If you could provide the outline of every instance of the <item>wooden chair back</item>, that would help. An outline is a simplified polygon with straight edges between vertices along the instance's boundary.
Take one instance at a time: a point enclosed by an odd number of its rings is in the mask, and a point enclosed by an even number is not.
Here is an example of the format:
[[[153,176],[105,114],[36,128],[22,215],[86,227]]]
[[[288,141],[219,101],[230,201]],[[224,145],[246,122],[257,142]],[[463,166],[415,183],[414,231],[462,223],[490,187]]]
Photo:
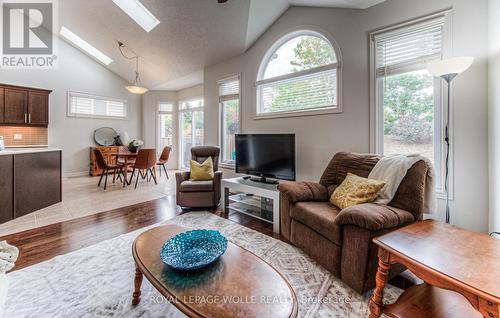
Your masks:
[[[159,162],[162,163],[166,163],[168,161],[171,151],[172,148],[169,146],[165,146],[160,156]]]
[[[137,155],[134,166],[135,169],[148,169],[154,167],[156,164],[156,149],[140,149]]]
[[[97,149],[93,149],[96,160],[96,162],[98,169],[104,170],[108,168],[108,165],[105,159],[103,154],[102,154],[101,150]]]

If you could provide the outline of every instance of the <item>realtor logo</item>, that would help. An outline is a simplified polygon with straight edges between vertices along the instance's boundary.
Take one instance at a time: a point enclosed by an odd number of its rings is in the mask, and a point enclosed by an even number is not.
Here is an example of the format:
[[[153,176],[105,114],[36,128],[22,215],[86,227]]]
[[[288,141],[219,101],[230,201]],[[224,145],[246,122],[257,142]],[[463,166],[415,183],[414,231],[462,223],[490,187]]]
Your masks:
[[[15,69],[52,68],[56,67],[57,57],[56,52],[54,30],[56,30],[55,18],[58,16],[55,14],[56,4],[54,0],[37,1],[37,0],[26,1],[20,0],[1,0],[2,18],[2,48],[1,67],[6,68]]]

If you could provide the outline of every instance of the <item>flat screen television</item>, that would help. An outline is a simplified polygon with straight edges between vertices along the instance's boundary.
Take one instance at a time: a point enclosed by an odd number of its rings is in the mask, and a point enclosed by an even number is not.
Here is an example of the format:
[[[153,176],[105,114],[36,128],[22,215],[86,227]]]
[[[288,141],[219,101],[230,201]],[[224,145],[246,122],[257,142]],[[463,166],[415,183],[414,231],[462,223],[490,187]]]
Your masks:
[[[252,175],[260,177],[257,181],[266,182],[266,178],[271,178],[285,180],[295,180],[296,175],[295,164],[295,134],[238,134],[235,139],[236,157],[235,165],[237,173]]]

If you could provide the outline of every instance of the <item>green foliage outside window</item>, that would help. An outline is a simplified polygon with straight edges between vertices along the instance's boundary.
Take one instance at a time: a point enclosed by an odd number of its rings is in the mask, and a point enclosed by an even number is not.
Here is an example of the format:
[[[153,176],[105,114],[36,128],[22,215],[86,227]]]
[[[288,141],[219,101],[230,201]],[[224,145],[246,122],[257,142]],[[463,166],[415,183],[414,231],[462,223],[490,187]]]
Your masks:
[[[412,143],[425,143],[431,141],[433,134],[434,101],[433,94],[433,80],[431,76],[418,72],[413,72],[385,77],[384,96],[384,134],[392,136],[401,141]]]

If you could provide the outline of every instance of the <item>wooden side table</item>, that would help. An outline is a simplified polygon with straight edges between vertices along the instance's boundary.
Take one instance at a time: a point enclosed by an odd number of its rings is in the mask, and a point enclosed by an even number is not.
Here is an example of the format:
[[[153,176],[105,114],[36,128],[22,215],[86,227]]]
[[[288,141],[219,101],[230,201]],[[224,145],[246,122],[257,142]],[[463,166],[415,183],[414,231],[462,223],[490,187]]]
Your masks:
[[[425,220],[408,226],[374,239],[374,243],[379,246],[379,262],[376,277],[376,288],[370,301],[370,318],[379,317],[383,313],[390,317],[477,317],[500,318],[500,240],[492,238],[484,234],[469,231],[433,220]],[[394,304],[383,306],[383,291],[388,279],[390,267],[395,263],[401,263],[426,283],[414,286],[405,291]]]

